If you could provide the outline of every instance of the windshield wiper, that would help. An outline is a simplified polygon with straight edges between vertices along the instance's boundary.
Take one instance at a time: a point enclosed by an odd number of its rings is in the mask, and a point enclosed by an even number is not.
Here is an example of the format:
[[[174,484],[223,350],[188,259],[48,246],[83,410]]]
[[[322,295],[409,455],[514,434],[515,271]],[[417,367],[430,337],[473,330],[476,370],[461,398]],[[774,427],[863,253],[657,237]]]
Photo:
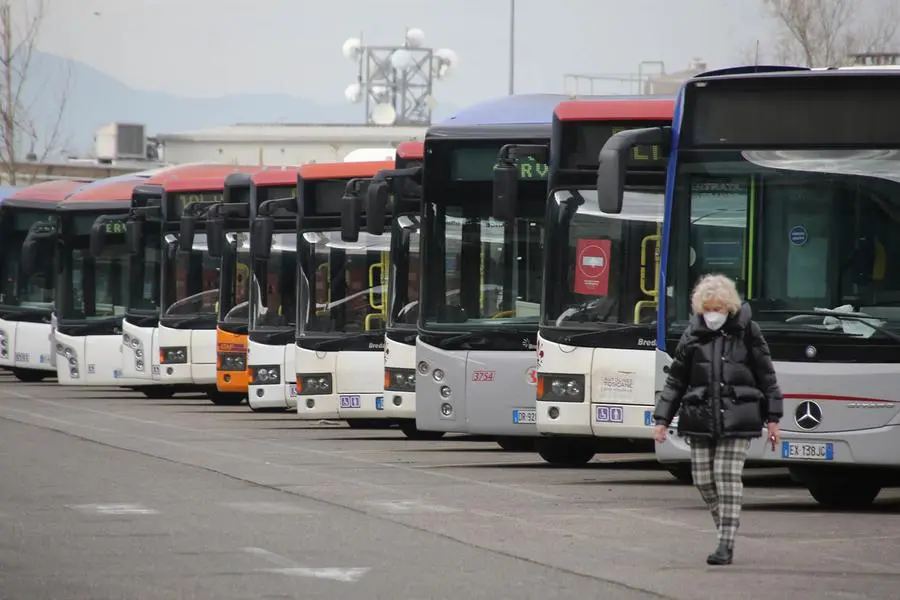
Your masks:
[[[877,318],[863,313],[849,313],[825,309],[817,310],[798,309],[796,310],[760,310],[759,313],[768,314],[786,314],[799,316],[803,315],[810,316],[834,317],[840,320],[851,320],[859,322],[899,344],[900,344],[900,334],[878,325],[873,324],[867,321]]]
[[[526,330],[524,328],[508,327],[494,327],[490,328],[481,328],[458,334],[442,340],[443,344],[451,344],[459,342],[475,341],[477,340],[485,344],[488,340],[487,335],[502,335],[507,336],[511,335],[521,336],[530,335],[535,332],[530,329]]]
[[[654,329],[656,324],[650,324],[646,325],[628,323],[622,324],[608,324],[607,326],[588,331],[584,331],[568,335],[560,339],[560,344],[568,344],[574,341],[595,335],[637,328],[646,329]]]
[[[191,325],[197,323],[206,321],[217,318],[214,313],[207,313],[205,314],[199,314],[187,316],[171,315],[164,315],[163,318],[171,319],[173,321],[177,321],[179,325]]]
[[[330,338],[314,344],[310,346],[311,349],[316,350],[328,350],[329,347],[341,344],[350,341],[368,338],[374,336],[383,338],[384,334],[384,330],[378,330],[346,335],[341,335],[340,337]]]

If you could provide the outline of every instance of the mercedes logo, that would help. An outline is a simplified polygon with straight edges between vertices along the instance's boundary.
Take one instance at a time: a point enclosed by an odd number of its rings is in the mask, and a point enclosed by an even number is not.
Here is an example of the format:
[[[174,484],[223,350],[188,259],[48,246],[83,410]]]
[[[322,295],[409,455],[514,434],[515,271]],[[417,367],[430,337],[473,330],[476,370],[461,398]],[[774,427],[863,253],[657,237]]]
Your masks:
[[[799,404],[795,412],[795,422],[801,429],[808,430],[814,429],[820,425],[822,421],[822,410],[818,403],[811,401],[806,401]]]
[[[812,345],[808,345],[805,349],[805,355],[808,359],[812,359],[816,357],[817,353],[817,349],[813,346]]]

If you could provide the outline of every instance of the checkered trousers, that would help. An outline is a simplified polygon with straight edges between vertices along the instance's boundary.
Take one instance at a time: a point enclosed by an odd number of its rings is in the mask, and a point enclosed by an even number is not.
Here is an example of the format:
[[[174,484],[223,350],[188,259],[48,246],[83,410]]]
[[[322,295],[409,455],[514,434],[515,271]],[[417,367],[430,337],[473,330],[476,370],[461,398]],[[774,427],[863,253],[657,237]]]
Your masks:
[[[708,438],[692,437],[690,441],[693,481],[711,513],[717,528],[720,543],[724,542],[729,548],[733,547],[741,513],[743,488],[742,477],[743,469],[750,443],[746,438],[721,438],[715,441]]]

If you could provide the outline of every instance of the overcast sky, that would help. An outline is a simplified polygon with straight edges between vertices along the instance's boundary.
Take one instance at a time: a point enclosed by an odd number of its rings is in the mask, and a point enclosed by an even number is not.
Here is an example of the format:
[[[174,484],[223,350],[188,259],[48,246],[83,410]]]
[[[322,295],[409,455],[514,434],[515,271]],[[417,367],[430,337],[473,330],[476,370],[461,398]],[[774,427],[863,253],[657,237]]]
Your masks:
[[[216,96],[239,92],[282,92],[322,101],[344,102],[343,89],[354,80],[357,68],[340,53],[345,39],[363,33],[368,44],[401,44],[406,26],[422,28],[429,47],[454,49],[459,58],[458,70],[435,88],[435,98],[464,104],[507,93],[509,0],[45,0],[49,6],[39,46],[42,50],[84,62],[117,78],[132,87],[197,97]],[[770,24],[763,18],[759,0],[516,0],[516,92],[563,92],[565,73],[624,73],[637,71],[640,61],[664,61],[668,73],[685,69],[694,57],[704,59],[712,68],[733,62],[759,39],[769,38]]]

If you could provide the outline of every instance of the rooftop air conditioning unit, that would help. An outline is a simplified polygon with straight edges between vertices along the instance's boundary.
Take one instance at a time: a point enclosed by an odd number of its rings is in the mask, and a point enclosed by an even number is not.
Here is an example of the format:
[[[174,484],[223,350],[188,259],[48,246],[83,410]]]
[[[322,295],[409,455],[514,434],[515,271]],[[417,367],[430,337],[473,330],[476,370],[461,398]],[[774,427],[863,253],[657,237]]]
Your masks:
[[[146,126],[142,124],[126,123],[112,123],[100,128],[95,135],[95,153],[98,161],[113,161],[122,159],[145,160],[147,156],[147,143]]]

